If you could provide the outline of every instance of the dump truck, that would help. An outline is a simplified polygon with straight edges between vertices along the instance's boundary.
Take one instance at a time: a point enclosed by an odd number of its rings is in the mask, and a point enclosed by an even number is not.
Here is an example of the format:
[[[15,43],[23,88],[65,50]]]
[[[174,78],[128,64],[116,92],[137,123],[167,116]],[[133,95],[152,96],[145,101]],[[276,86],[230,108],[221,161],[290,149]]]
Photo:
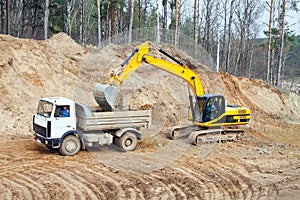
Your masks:
[[[135,149],[138,140],[142,138],[141,128],[149,128],[151,125],[151,110],[127,111],[104,111],[98,106],[88,106],[83,103],[79,103],[67,98],[61,97],[49,97],[45,98],[40,98],[37,110],[33,117],[33,121],[34,139],[38,142],[44,144],[51,150],[59,150],[60,154],[69,156],[77,154],[80,149],[86,149],[94,146],[115,144],[121,151],[131,151]]]
[[[190,119],[194,124],[194,126],[181,127],[177,127],[172,130],[170,137],[173,139],[183,134],[182,133],[189,131],[189,137],[192,144],[221,141],[235,140],[240,133],[245,132],[241,129],[237,128],[231,128],[240,125],[245,125],[249,123],[250,119],[250,110],[244,106],[228,104],[226,106],[224,96],[217,94],[205,94],[201,81],[197,74],[188,66],[161,48],[156,48],[153,44],[152,46],[153,50],[157,50],[166,58],[158,58],[151,55],[150,50],[151,42],[148,41],[135,48],[129,56],[109,75],[107,84],[99,84],[95,86],[94,95],[97,102],[102,105],[105,105],[104,109],[113,110],[115,106],[115,101],[120,91],[119,86],[123,84],[130,76],[139,67],[144,63],[156,67],[174,75],[184,80],[189,86],[189,94],[191,114]]]

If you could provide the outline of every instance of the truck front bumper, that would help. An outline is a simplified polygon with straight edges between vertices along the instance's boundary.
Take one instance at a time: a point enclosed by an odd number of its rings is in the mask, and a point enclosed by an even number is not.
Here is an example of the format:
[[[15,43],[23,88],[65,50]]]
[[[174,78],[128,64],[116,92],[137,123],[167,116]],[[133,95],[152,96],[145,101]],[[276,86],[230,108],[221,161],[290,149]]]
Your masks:
[[[38,142],[54,148],[58,148],[60,146],[59,139],[60,138],[46,138],[36,133],[33,134],[34,140]]]

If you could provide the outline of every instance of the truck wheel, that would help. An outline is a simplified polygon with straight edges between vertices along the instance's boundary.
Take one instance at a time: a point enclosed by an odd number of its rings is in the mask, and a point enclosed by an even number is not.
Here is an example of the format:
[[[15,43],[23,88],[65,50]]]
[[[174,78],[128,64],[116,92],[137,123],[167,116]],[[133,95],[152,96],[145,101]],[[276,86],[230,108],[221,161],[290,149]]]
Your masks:
[[[60,148],[59,149],[59,153],[65,156],[71,156],[77,154],[81,147],[80,141],[79,138],[73,135],[68,135],[70,136],[66,136],[61,144]]]
[[[125,132],[121,137],[117,139],[117,145],[121,150],[126,151],[130,151],[134,150],[137,144],[137,139],[136,135],[130,132]]]

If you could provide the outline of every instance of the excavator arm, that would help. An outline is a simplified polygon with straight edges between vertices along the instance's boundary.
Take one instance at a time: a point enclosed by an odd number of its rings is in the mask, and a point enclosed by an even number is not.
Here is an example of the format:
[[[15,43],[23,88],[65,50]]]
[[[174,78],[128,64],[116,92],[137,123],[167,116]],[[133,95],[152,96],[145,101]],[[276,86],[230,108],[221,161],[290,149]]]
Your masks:
[[[139,67],[144,63],[147,63],[158,68],[175,75],[185,80],[188,84],[196,96],[200,96],[204,95],[202,84],[195,72],[191,70],[185,65],[167,53],[160,49],[159,51],[175,61],[176,63],[169,62],[165,60],[153,57],[154,56],[149,55],[150,42],[145,42],[133,51],[125,60],[120,66],[119,68],[114,71],[110,78],[109,82],[114,83],[119,86]]]

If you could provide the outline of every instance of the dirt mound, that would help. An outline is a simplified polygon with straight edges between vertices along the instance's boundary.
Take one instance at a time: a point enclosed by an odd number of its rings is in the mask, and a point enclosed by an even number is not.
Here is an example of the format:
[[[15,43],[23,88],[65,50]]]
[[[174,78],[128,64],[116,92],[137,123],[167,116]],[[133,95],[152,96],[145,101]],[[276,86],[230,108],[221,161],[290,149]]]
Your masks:
[[[0,64],[0,89],[1,93],[0,102],[0,109],[1,117],[0,121],[2,125],[0,128],[0,135],[4,136],[9,135],[14,136],[29,135],[31,131],[31,119],[38,103],[38,99],[42,96],[60,96],[73,97],[73,92],[74,84],[80,68],[84,56],[88,52],[87,49],[77,44],[65,34],[60,33],[45,41],[39,41],[27,39],[20,39],[5,35],[0,35],[0,49],[1,53]]]

